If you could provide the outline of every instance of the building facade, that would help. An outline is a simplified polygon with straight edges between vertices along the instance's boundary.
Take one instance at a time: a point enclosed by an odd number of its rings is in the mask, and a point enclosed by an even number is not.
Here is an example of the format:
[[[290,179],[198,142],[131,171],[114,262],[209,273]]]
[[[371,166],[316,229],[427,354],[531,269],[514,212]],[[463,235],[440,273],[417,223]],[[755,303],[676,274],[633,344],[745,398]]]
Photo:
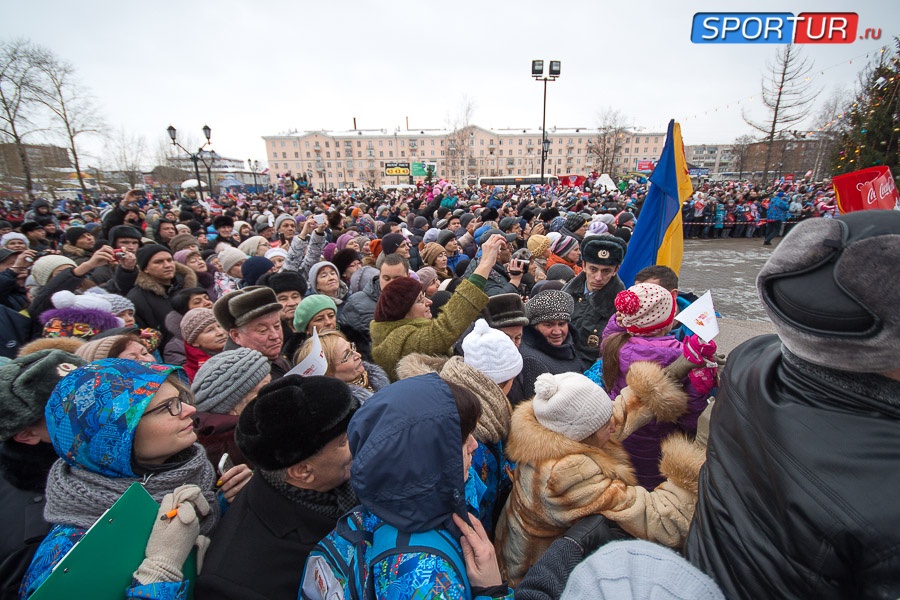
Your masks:
[[[390,185],[409,182],[409,176],[387,174],[393,172],[391,163],[433,163],[436,177],[447,179],[458,184],[473,183],[480,177],[533,175],[541,173],[542,133],[540,129],[487,129],[474,124],[455,131],[445,129],[393,130],[305,131],[263,136],[271,183],[275,183],[279,175],[290,171],[296,179],[304,177],[316,187],[327,189]],[[598,167],[601,161],[593,149],[602,135],[597,128],[580,127],[562,128],[547,129],[549,145],[544,167],[548,175],[586,174]],[[666,134],[621,130],[611,164],[616,175],[636,170],[640,161],[657,161]]]
[[[713,177],[717,175],[723,176],[730,175],[733,171],[736,175],[738,170],[735,164],[736,160],[732,145],[728,144],[724,145],[706,144],[704,145],[697,145],[685,146],[685,153],[686,161],[693,167],[704,169],[709,169],[709,175]]]

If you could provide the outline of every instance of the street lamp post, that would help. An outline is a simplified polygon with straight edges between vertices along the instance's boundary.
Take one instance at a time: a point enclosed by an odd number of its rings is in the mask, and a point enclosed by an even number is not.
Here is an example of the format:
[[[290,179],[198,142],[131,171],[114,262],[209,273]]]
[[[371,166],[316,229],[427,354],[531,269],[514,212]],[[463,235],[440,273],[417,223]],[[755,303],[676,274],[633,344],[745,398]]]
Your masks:
[[[203,198],[202,187],[202,182],[200,178],[199,171],[200,153],[210,144],[211,130],[208,125],[204,125],[202,129],[204,135],[206,139],[206,143],[201,146],[195,153],[192,153],[176,141],[176,129],[170,125],[167,129],[168,134],[174,146],[176,146],[187,153],[194,166],[195,173],[195,177],[197,181],[199,190],[199,197],[202,202]]]
[[[546,77],[544,74],[544,60],[532,60],[532,77],[537,81],[543,81],[544,86],[543,95],[542,141],[541,170],[541,186],[545,181],[545,167],[546,157],[550,146],[550,142],[547,138],[546,131],[547,82],[554,81],[560,76],[561,70],[561,61],[555,60],[550,60],[549,73]]]
[[[257,176],[259,172],[259,162],[247,159],[248,167],[251,171],[253,175],[254,187],[254,192],[257,193],[259,192],[258,187]]]
[[[211,173],[211,169],[214,164],[214,162],[218,156],[214,151],[209,151],[205,152],[200,152],[198,158],[204,165],[207,172],[208,180],[207,179],[208,187],[208,194],[212,195],[213,191],[213,187]],[[208,163],[204,158],[204,155],[211,160]]]

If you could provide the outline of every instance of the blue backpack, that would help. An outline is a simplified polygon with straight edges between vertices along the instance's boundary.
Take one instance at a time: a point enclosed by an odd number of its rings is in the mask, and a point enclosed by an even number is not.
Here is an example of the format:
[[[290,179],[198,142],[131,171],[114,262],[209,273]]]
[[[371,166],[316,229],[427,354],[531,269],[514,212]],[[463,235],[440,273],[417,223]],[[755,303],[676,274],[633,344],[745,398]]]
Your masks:
[[[426,553],[441,557],[452,566],[458,578],[466,584],[466,597],[472,597],[460,547],[447,531],[433,530],[421,533],[405,533],[371,515],[361,507],[357,507],[339,519],[334,530],[318,543],[310,553],[306,563],[299,596],[301,600],[375,600],[374,580],[371,576],[374,565],[389,557],[403,554]]]

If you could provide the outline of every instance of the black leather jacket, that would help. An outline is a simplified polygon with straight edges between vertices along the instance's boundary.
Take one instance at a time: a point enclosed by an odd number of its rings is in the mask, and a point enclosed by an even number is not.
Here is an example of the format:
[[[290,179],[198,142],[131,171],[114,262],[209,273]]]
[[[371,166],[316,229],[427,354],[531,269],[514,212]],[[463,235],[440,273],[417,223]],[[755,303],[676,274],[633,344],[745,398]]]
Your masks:
[[[815,366],[787,352],[776,335],[752,338],[731,353],[712,415],[707,461],[700,474],[698,503],[685,549],[686,558],[715,579],[728,598],[900,598],[900,383],[878,375],[843,372]]]

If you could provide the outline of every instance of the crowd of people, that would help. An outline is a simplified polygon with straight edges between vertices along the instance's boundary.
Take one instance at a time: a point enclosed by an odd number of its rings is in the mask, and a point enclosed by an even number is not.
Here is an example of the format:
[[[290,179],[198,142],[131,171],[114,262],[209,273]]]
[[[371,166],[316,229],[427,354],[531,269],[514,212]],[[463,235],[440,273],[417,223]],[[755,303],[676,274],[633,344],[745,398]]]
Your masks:
[[[703,184],[684,205],[685,237],[788,237],[778,245],[760,277],[760,295],[781,337],[760,338],[724,359],[674,317],[689,301],[671,267],[649,265],[628,288],[618,276],[648,190],[634,183],[606,193],[589,178],[583,188],[459,189],[444,180],[410,190],[317,191],[295,185],[265,194],[227,195],[203,203],[192,188],[177,198],[150,198],[138,190],[97,202],[5,204],[0,219],[0,493],[5,539],[0,545],[0,598],[28,598],[128,486],[139,481],[160,506],[144,555],[123,595],[148,598],[392,598],[512,598],[651,597],[656,589],[678,598],[895,597],[900,593],[894,534],[883,530],[900,517],[891,499],[900,489],[895,472],[898,374],[895,258],[900,258],[900,214],[837,215],[828,185],[801,181],[763,187],[744,181]],[[847,448],[837,414],[843,412],[863,454],[867,437],[883,444],[873,466],[860,454],[823,458],[821,449]],[[842,494],[850,469],[880,492]],[[182,566],[196,548],[202,569],[191,579]],[[769,378],[787,381],[788,391],[773,387]]]

